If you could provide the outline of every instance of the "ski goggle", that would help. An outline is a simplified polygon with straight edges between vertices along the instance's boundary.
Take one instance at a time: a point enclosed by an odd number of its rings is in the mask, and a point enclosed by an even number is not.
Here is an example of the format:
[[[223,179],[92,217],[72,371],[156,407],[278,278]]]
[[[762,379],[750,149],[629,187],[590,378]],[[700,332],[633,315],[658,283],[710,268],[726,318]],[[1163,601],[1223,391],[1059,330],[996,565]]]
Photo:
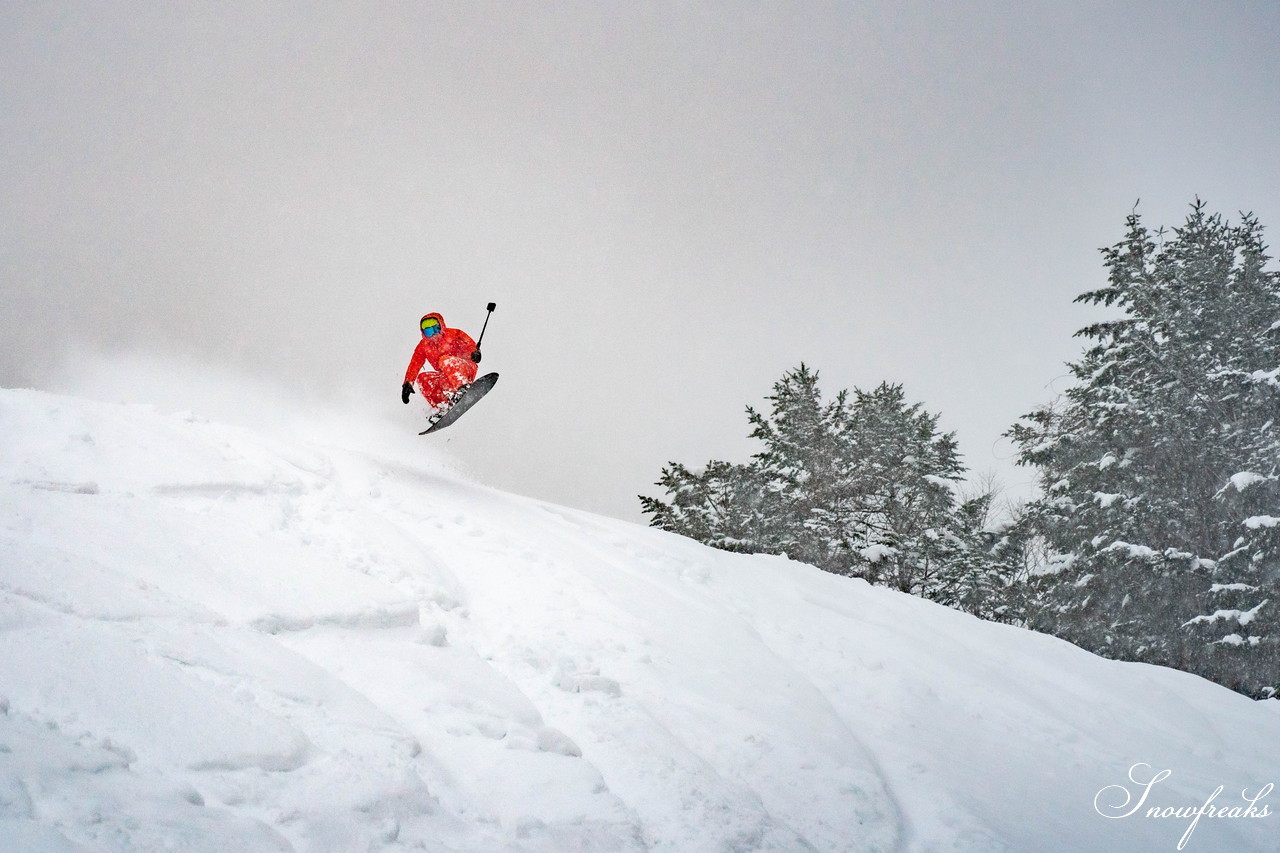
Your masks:
[[[421,324],[422,334],[426,337],[431,337],[440,333],[441,329],[439,322],[436,318],[429,318],[423,320]]]

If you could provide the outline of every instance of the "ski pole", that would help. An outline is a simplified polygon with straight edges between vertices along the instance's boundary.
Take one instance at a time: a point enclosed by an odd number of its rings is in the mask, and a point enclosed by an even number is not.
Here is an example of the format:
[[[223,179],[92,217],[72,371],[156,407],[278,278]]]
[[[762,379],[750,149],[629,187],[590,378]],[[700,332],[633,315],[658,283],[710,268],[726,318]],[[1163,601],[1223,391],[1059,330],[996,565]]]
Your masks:
[[[487,311],[486,318],[482,327],[482,331],[476,343],[476,350],[473,355],[473,359],[477,364],[480,360],[479,356],[484,333],[487,328],[487,324],[492,313],[496,307],[496,303],[491,302],[487,304]]]
[[[496,303],[489,302],[487,306],[487,311],[486,318],[483,325],[481,334],[477,340],[477,349],[479,349],[486,329],[489,318],[496,307]]]

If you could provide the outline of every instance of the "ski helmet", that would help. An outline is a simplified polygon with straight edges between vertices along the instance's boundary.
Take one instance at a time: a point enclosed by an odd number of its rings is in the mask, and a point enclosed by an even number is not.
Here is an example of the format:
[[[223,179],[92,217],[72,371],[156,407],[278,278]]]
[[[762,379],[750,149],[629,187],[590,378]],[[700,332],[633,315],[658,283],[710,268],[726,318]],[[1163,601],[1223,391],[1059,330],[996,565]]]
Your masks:
[[[444,329],[443,318],[438,314],[432,313],[423,316],[420,321],[420,328],[424,337],[430,338],[441,333]]]

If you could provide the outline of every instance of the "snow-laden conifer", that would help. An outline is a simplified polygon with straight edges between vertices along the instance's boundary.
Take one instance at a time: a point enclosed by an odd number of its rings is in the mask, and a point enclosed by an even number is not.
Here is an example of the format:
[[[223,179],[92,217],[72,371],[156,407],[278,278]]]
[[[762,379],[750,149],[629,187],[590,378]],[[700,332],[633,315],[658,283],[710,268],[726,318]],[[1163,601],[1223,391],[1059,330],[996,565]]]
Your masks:
[[[1136,213],[1129,217],[1126,239],[1103,251],[1109,283],[1076,300],[1116,308],[1119,316],[1080,330],[1094,344],[1070,368],[1076,382],[1054,405],[1036,409],[1011,430],[1024,464],[1038,467],[1043,496],[1031,506],[1036,528],[1050,544],[1057,572],[1040,581],[1046,602],[1031,624],[1103,654],[1188,669],[1254,696],[1273,696],[1280,682],[1280,549],[1273,518],[1280,515],[1280,382],[1280,274],[1268,271],[1261,226],[1252,215],[1234,226],[1196,202],[1185,224],[1169,233],[1149,233]]]
[[[642,509],[651,516],[651,524],[729,550],[783,554],[837,574],[859,577],[990,617],[1004,618],[1005,610],[999,599],[1018,560],[1007,536],[986,529],[992,496],[988,493],[960,503],[955,492],[965,473],[953,434],[938,432],[938,416],[907,400],[902,386],[884,383],[872,391],[843,391],[825,402],[818,386],[818,373],[802,364],[775,383],[767,413],[747,407],[752,436],[763,445],[747,465],[712,460],[700,472],[670,462],[657,483],[667,491],[667,500],[642,496]]]

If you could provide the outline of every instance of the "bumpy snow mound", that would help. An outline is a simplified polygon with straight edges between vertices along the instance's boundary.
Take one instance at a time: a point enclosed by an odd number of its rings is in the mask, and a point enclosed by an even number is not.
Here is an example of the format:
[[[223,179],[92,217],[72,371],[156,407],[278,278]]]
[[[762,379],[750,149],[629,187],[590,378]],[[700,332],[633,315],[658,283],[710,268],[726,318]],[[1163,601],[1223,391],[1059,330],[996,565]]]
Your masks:
[[[1173,771],[1150,792],[1146,806],[1198,806],[1221,784],[1220,806],[1280,776],[1280,703],[1256,703],[1184,673],[1101,660],[1051,638],[993,624],[779,558],[735,556],[652,530],[500,493],[393,460],[279,440],[185,416],[24,391],[0,391],[0,850],[59,851],[691,851],[1173,850],[1190,820],[1100,815],[1110,808],[1135,763]],[[1203,819],[1187,850],[1275,850],[1280,817]]]

